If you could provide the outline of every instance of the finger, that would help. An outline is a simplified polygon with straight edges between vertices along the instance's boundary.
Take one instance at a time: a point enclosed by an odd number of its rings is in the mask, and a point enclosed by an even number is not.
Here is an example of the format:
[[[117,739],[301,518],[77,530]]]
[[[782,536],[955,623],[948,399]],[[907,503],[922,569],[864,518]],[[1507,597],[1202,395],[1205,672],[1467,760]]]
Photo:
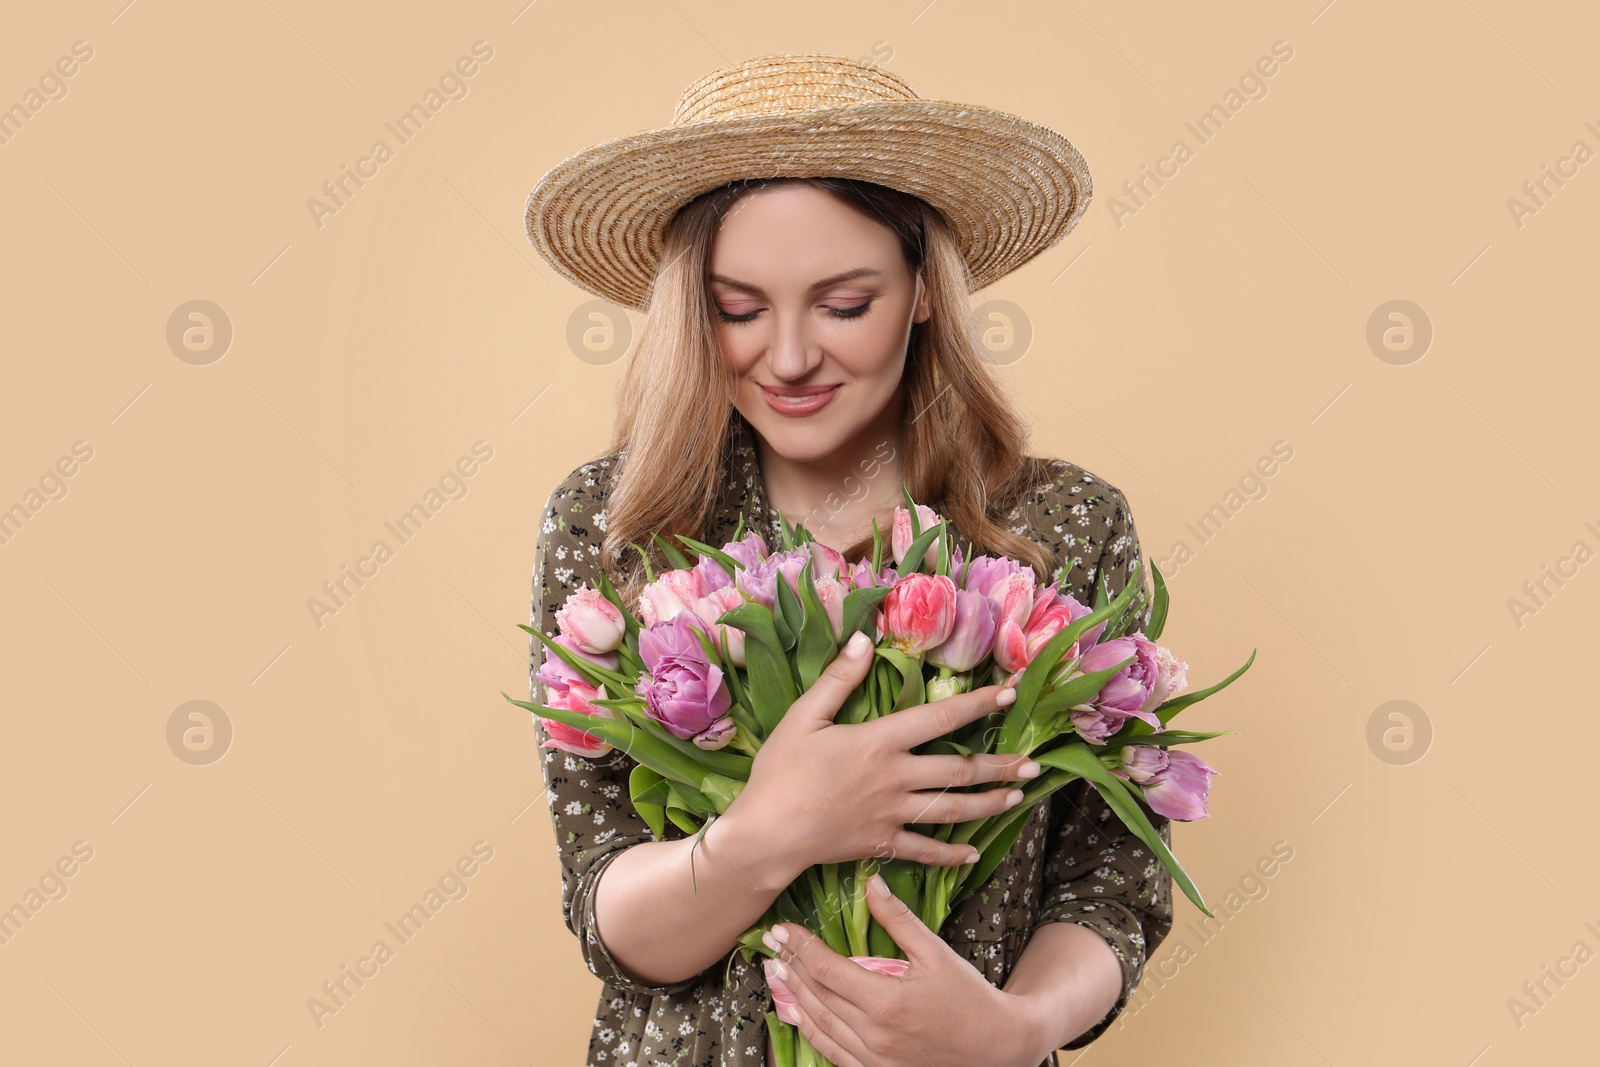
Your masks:
[[[902,828],[891,837],[889,841],[879,846],[871,857],[882,860],[899,859],[914,863],[951,867],[978,862],[979,856],[977,850],[969,844],[949,843],[918,832]]]
[[[897,990],[888,976],[870,971],[832,949],[820,936],[794,923],[780,923],[772,929],[775,937],[782,931],[787,935],[780,948],[780,959],[811,986],[813,995],[824,996],[831,1010],[837,999],[858,1007],[843,1011],[858,1024],[864,1022],[868,1013],[862,1010],[875,1003],[881,1007],[885,998]]]
[[[838,1067],[864,1067],[869,1060],[863,1039],[818,999],[805,982],[791,973],[790,987],[797,999],[796,1009],[800,1017],[798,1025],[803,1036],[830,1062]]]
[[[825,1011],[837,1016],[842,1024],[864,1039],[872,1014],[854,999],[862,994],[848,987],[842,990],[824,985],[807,972],[804,964],[799,959],[792,959],[787,962],[777,961],[787,968],[786,989],[803,1011],[809,1003],[812,1007],[806,1013],[813,1019],[820,1019]],[[866,973],[864,969],[851,963],[856,970]]]
[[[966,756],[955,754],[913,754],[909,758],[908,788],[919,789],[967,786],[996,781],[1029,779],[1037,777],[1041,770],[1038,763],[1025,754],[999,754],[977,753]]]
[[[973,791],[943,789],[914,792],[905,798],[900,821],[907,824],[926,823],[962,823],[972,820],[989,818],[1010,810],[1025,798],[1022,789],[1002,785]]]
[[[866,896],[870,911],[913,965],[927,966],[940,956],[953,951],[905,902],[891,892],[881,874],[874,873],[868,880]],[[902,979],[888,978],[896,982]]]
[[[858,631],[823,670],[811,687],[795,701],[780,723],[794,719],[804,724],[818,726],[830,724],[853,690],[862,682],[873,659],[871,636]]]
[[[907,751],[936,738],[952,733],[957,729],[1014,703],[1015,688],[991,684],[975,690],[905,709],[872,721],[865,725],[884,732],[895,749]],[[997,699],[1004,692],[1010,694],[1004,705]]]

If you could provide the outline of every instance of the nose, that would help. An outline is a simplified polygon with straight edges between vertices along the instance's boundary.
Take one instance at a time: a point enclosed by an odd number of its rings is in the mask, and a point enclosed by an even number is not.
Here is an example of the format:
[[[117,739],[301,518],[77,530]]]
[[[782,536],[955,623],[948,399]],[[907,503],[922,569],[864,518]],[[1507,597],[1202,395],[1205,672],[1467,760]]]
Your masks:
[[[809,321],[804,313],[781,314],[773,311],[774,331],[767,353],[767,360],[772,373],[785,382],[803,379],[822,362],[822,348],[814,342]]]

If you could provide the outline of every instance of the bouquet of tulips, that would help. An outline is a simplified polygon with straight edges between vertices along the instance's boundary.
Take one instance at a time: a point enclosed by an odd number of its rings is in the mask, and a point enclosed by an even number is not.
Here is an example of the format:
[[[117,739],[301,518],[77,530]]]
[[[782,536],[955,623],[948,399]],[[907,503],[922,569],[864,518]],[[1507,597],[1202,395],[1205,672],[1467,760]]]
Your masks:
[[[939,840],[974,846],[977,863],[949,868],[880,857],[812,866],[784,891],[729,955],[774,954],[761,937],[778,922],[801,924],[862,966],[896,976],[907,966],[903,954],[867,909],[867,880],[875,871],[930,929],[938,931],[964,895],[984,883],[1008,852],[1035,805],[1078,778],[1086,778],[1115,813],[1163,862],[1188,897],[1208,916],[1213,914],[1140,805],[1176,821],[1204,818],[1212,767],[1195,755],[1174,748],[1220,735],[1171,729],[1173,715],[1235,681],[1255,659],[1209,689],[1187,692],[1186,665],[1157,642],[1167,614],[1167,588],[1155,568],[1150,620],[1143,632],[1130,632],[1145,602],[1137,566],[1118,595],[1111,597],[1103,574],[1089,606],[1036,581],[1031,567],[1001,556],[962,557],[946,521],[906,493],[890,533],[894,567],[885,565],[876,523],[872,558],[850,563],[799,526],[782,522],[783,550],[772,552],[755,532],[717,548],[680,535],[685,551],[655,535],[673,569],[650,579],[636,605],[627,605],[602,572],[598,590],[583,585],[558,608],[555,639],[523,625],[549,652],[536,676],[548,694],[544,705],[502,697],[540,717],[553,747],[590,758],[620,747],[636,762],[628,783],[633,804],[660,840],[668,820],[688,834],[701,834],[732,803],[749,779],[753,757],[787,711],[855,632],[864,631],[876,646],[873,666],[833,720],[854,724],[985,685],[1009,681],[1017,687],[1014,704],[921,747],[920,752],[1028,754],[1045,772],[1024,786],[1024,800],[998,815],[964,822],[911,826]],[[827,1063],[797,1030],[793,998],[768,969],[776,1010],[767,1016],[779,1067]]]

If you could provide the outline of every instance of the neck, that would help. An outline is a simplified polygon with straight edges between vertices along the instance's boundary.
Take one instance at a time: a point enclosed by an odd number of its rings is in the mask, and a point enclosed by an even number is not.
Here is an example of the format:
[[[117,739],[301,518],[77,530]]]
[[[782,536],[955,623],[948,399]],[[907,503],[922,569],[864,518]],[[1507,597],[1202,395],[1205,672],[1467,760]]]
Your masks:
[[[789,524],[800,523],[827,546],[842,550],[861,537],[870,537],[874,517],[887,542],[895,506],[903,504],[901,486],[905,476],[904,455],[903,405],[897,400],[888,404],[879,416],[825,457],[796,461],[776,453],[758,433],[755,438],[768,505],[777,508]]]

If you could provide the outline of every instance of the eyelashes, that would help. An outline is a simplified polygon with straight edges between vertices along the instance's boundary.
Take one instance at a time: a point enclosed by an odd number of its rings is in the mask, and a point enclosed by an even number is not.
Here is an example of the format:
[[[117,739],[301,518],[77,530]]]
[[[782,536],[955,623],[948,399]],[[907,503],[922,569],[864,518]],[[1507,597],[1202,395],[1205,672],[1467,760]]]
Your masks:
[[[856,319],[865,316],[875,304],[877,298],[874,298],[854,307],[842,309],[830,307],[826,308],[827,312],[833,317],[840,319]],[[732,324],[738,324],[747,323],[754,320],[759,310],[740,315],[732,315],[725,312],[719,307],[716,311],[717,318],[723,323]]]

